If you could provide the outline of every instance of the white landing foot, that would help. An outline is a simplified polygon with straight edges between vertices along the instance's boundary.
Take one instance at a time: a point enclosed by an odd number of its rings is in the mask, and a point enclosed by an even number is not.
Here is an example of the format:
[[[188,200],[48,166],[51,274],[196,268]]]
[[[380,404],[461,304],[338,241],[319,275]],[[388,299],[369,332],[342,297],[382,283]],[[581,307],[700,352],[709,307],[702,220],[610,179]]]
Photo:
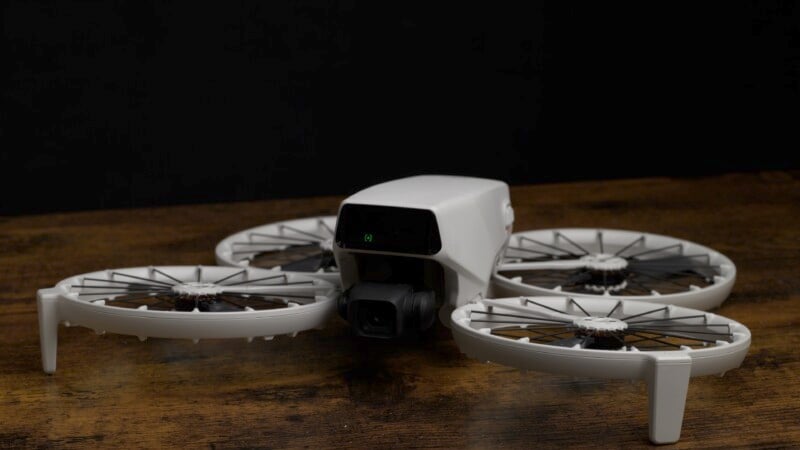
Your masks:
[[[61,290],[57,288],[39,290],[37,295],[40,343],[43,369],[45,373],[51,374],[55,372],[56,368],[59,317],[58,310],[58,296]]]
[[[678,442],[680,436],[688,387],[691,371],[691,356],[677,350],[675,355],[661,355],[654,359],[647,378],[649,402],[649,439],[656,444],[666,444]]]

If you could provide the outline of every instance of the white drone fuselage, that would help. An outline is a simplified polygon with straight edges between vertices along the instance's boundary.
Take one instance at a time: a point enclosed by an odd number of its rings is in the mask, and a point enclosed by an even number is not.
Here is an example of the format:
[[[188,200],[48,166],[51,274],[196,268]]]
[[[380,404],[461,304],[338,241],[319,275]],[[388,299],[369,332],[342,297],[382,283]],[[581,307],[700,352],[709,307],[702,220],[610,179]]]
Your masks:
[[[341,274],[342,288],[346,290],[364,279],[363,255],[383,255],[431,260],[441,266],[444,280],[443,298],[438,300],[446,311],[487,295],[493,270],[505,250],[514,220],[507,184],[500,181],[469,177],[426,175],[400,179],[372,186],[353,195],[342,202],[333,250]],[[353,224],[348,219],[348,210],[361,207],[380,207],[386,222],[378,224],[361,223]],[[424,221],[415,220],[403,224],[402,211],[415,210],[421,216],[433,217],[433,227],[422,226]],[[431,240],[425,233],[436,233],[432,239],[440,241],[440,245],[415,254],[416,243]],[[415,245],[402,245],[410,239]],[[362,242],[352,242],[354,237]],[[392,211],[400,212],[396,217]]]

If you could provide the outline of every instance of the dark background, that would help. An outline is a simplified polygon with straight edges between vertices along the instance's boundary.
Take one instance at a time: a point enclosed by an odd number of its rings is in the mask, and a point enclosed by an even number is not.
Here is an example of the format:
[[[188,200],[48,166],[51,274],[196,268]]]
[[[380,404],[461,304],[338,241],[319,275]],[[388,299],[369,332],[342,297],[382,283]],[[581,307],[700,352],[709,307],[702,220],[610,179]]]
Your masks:
[[[800,114],[800,11],[796,2],[526,2],[512,6],[503,1],[479,4],[360,1],[272,2],[34,1],[3,1],[2,106],[0,110],[1,214],[206,202],[349,193],[374,182],[417,173],[467,174],[503,179],[512,184],[657,175],[700,176],[723,172],[796,168]]]

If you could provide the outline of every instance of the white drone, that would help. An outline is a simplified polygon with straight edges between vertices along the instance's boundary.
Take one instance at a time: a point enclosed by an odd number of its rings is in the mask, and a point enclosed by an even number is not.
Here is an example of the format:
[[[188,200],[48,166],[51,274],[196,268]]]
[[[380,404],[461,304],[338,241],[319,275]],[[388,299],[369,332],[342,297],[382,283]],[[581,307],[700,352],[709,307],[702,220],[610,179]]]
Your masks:
[[[268,224],[231,235],[216,246],[217,267],[151,267],[109,270],[74,276],[38,293],[41,346],[44,372],[55,372],[58,323],[83,326],[97,331],[149,337],[200,339],[261,337],[265,339],[320,327],[336,312],[350,323],[354,335],[380,339],[400,338],[427,330],[438,317],[450,328],[460,349],[468,356],[520,368],[581,376],[646,380],[649,387],[651,442],[670,443],[679,440],[689,377],[719,373],[739,367],[749,348],[750,332],[743,324],[704,311],[721,305],[735,282],[736,268],[729,258],[704,246],[679,239],[645,233],[602,229],[557,229],[512,233],[514,218],[507,185],[499,181],[454,176],[418,176],[382,183],[359,192],[342,202],[338,217],[319,217]]]

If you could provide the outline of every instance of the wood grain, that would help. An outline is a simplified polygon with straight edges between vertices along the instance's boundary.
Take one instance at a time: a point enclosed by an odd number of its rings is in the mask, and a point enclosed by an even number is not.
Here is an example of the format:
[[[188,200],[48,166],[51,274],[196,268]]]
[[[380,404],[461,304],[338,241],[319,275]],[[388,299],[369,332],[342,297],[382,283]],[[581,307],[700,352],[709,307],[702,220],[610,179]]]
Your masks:
[[[98,335],[84,328],[60,328],[59,371],[50,377],[40,370],[35,291],[70,275],[106,268],[159,264],[212,264],[214,244],[232,231],[272,221],[335,212],[340,197],[257,202],[0,218],[0,447],[54,447],[317,448],[472,447],[476,448],[637,447],[648,445],[645,386],[640,383],[576,378],[529,372],[473,361],[461,355],[446,329],[440,326],[434,336],[416,343],[396,344],[353,340],[342,322],[334,318],[326,329],[249,344],[241,340],[191,342],[154,339],[141,343],[134,336]],[[691,382],[681,441],[674,447],[800,447],[800,177],[797,173],[773,172],[692,179],[661,178],[516,187],[511,191],[517,215],[516,229],[577,226],[635,229],[678,236],[717,248],[735,261],[740,272],[733,294],[718,312],[748,325],[754,335],[751,350],[742,367],[721,377],[698,377]]]

